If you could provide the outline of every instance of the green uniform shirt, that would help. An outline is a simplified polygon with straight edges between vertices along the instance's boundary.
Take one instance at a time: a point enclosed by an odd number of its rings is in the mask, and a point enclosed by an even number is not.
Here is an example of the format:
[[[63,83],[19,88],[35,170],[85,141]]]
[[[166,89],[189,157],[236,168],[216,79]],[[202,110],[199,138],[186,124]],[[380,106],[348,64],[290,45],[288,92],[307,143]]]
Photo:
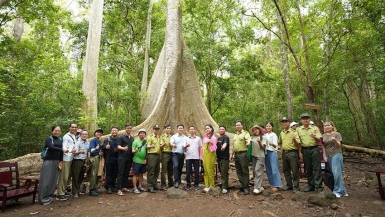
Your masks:
[[[146,157],[147,150],[146,149],[146,145],[142,146],[143,141],[142,141],[139,139],[138,139],[133,142],[132,149],[135,150],[136,148],[140,148],[140,150],[138,152],[134,153],[133,162],[141,164],[144,164],[144,161]]]
[[[163,152],[171,153],[172,149],[171,145],[170,144],[171,135],[167,135],[165,132],[161,137],[162,137],[162,143],[166,143],[165,147],[164,145],[163,148]]]
[[[286,132],[286,130],[281,131],[280,134],[278,142],[278,144],[282,144],[282,149],[285,151],[293,150],[297,150],[297,147],[295,143],[292,138],[293,135],[295,135],[296,140],[299,144],[300,142],[299,137],[297,132],[289,128]]]
[[[248,131],[243,130],[240,132],[237,131],[234,135],[233,146],[234,152],[247,151],[248,149],[247,145],[246,147],[246,142],[249,141],[250,141],[251,137]]]
[[[299,136],[301,142],[301,146],[303,147],[307,147],[316,146],[318,143],[315,139],[310,136],[312,132],[317,138],[321,138],[322,137],[317,127],[316,127],[309,125],[308,129],[303,126],[301,126],[297,128],[297,132]]]
[[[147,153],[158,154],[162,153],[161,152],[161,148],[160,146],[162,143],[162,139],[160,135],[156,136],[155,134],[150,135],[152,136],[147,137],[147,146],[150,146],[155,145],[155,148],[153,148],[147,149]]]

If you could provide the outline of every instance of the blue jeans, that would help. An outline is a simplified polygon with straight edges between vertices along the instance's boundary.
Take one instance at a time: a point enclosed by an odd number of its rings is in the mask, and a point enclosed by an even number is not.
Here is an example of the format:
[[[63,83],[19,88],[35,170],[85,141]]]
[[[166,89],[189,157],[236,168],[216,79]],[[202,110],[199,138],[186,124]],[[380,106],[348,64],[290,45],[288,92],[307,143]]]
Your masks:
[[[184,159],[184,154],[172,153],[173,172],[174,174],[174,182],[179,184],[181,183],[182,167],[183,169]]]
[[[328,156],[328,165],[334,177],[334,186],[333,193],[336,194],[344,195],[346,194],[346,190],[344,185],[342,177],[343,169],[343,157],[341,152],[340,152],[331,157]]]
[[[267,151],[266,157],[265,160],[266,173],[268,177],[269,182],[271,186],[278,188],[282,187],[282,184],[279,170],[278,157],[277,153],[273,151]]]
[[[191,187],[191,182],[190,177],[192,170],[192,166],[194,166],[194,187],[198,187],[199,183],[199,159],[186,159],[186,178],[187,186],[190,187]]]

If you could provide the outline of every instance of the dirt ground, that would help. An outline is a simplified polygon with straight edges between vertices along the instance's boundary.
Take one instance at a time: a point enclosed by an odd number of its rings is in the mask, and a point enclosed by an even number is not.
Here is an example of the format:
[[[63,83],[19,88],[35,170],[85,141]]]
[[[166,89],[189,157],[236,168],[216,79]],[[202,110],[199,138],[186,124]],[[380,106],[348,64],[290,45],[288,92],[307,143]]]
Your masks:
[[[166,191],[159,191],[153,194],[146,192],[139,194],[127,193],[123,196],[119,196],[115,193],[106,195],[105,188],[99,197],[92,197],[87,195],[81,196],[77,199],[70,198],[66,201],[57,200],[46,206],[31,203],[32,198],[22,198],[17,202],[9,201],[5,213],[0,213],[0,216],[111,216],[214,216],[334,216],[341,216],[345,217],[354,216],[365,216],[380,217],[385,216],[385,201],[381,201],[378,191],[373,185],[364,182],[368,175],[364,173],[371,168],[385,168],[385,161],[380,158],[372,158],[363,154],[351,155],[344,157],[345,165],[344,178],[347,191],[349,195],[338,200],[337,209],[329,207],[320,207],[309,203],[305,200],[300,202],[291,200],[293,193],[289,191],[280,191],[284,199],[280,201],[272,200],[268,196],[260,195],[246,195],[232,188],[228,194],[221,194],[218,198],[199,191],[192,190],[188,191],[189,197],[182,199],[172,199],[165,197]],[[236,175],[235,170],[231,170],[230,184],[236,186]],[[303,190],[306,186],[306,179],[301,179],[300,186]],[[268,190],[269,186],[265,174],[264,185]],[[304,193],[308,196],[315,193]],[[203,189],[203,183],[199,186]]]

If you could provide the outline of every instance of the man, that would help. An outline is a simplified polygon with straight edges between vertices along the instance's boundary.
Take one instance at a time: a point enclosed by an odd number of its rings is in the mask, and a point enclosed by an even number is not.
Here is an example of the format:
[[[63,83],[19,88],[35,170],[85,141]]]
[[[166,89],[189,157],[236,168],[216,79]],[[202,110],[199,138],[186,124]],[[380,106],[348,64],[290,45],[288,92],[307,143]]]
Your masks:
[[[118,142],[118,151],[119,149],[118,157],[118,169],[117,184],[117,188],[118,192],[116,193],[120,196],[122,196],[125,194],[122,192],[128,192],[128,176],[131,169],[133,156],[132,149],[132,145],[134,141],[134,139],[131,135],[132,129],[132,125],[130,124],[126,124],[125,127],[125,134],[119,137]]]
[[[200,137],[195,135],[195,127],[190,125],[189,130],[189,136],[187,137],[186,154],[186,180],[187,184],[185,188],[185,190],[190,190],[191,188],[191,180],[190,178],[192,170],[192,166],[194,166],[194,188],[195,190],[199,190],[199,166],[200,160],[202,157],[200,153],[201,153],[202,145],[202,141]]]
[[[290,123],[290,127],[293,131],[297,131],[296,130],[298,126],[298,123],[296,122],[292,122]]]
[[[243,126],[241,121],[236,121],[235,127],[237,132],[234,134],[233,147],[232,153],[230,157],[230,160],[235,160],[235,163],[237,175],[239,180],[241,184],[240,189],[243,190],[245,196],[249,194],[249,172],[247,154],[248,146],[250,145],[250,141],[251,137],[248,131],[243,130]]]
[[[187,137],[183,134],[184,130],[184,125],[182,124],[178,124],[177,127],[177,133],[171,137],[170,141],[172,148],[172,156],[174,179],[174,188],[178,188],[181,182],[182,168],[183,168],[184,160],[184,148],[185,150],[187,144],[186,141]]]
[[[146,131],[144,129],[140,129],[138,134],[140,138],[135,140],[132,146],[132,153],[134,154],[133,161],[133,187],[134,185],[133,193],[139,194],[142,191],[147,191],[142,187],[143,179],[143,175],[146,171],[146,155],[147,151],[146,144],[146,140],[144,140],[146,135]],[[136,185],[139,184],[138,186]]]
[[[110,136],[106,139],[104,141],[102,148],[104,154],[105,160],[106,166],[105,164],[106,176],[106,183],[105,188],[107,189],[107,193],[111,195],[112,191],[117,191],[116,186],[116,181],[118,173],[118,131],[119,131],[118,127],[114,126],[111,129],[111,136]]]
[[[76,134],[77,128],[77,124],[75,123],[70,123],[69,126],[69,130],[63,137],[63,148],[70,150],[69,152],[65,153],[63,153],[63,162],[62,167],[59,174],[57,189],[57,192],[59,196],[59,199],[63,201],[67,200],[67,196],[70,194],[66,192],[70,175],[71,166],[73,158],[73,153],[75,153]]]
[[[229,168],[229,164],[230,152],[229,154],[230,141],[229,137],[226,134],[226,127],[222,125],[220,126],[219,127],[219,135],[217,142],[217,150],[216,148],[217,160],[219,169],[221,176],[222,189],[222,193],[225,194],[228,192],[228,186]]]
[[[308,185],[304,190],[304,192],[308,192],[316,190],[320,194],[323,190],[322,184],[321,169],[320,160],[318,147],[317,143],[321,140],[321,135],[317,127],[310,125],[310,115],[306,113],[301,115],[301,122],[303,125],[297,128],[297,132],[299,136],[301,144],[303,159],[307,177]]]
[[[171,135],[171,126],[167,123],[164,127],[164,133],[162,136],[162,142],[163,142],[162,146],[162,150],[161,165],[162,163],[161,170],[161,187],[163,190],[167,190],[166,184],[166,173],[167,175],[168,184],[167,186],[170,187],[174,186],[173,175],[172,154],[172,148],[170,143]]]
[[[98,174],[100,159],[102,152],[100,152],[101,148],[101,139],[100,139],[103,133],[103,130],[99,128],[99,129],[95,130],[94,134],[94,138],[91,139],[90,144],[90,159],[91,165],[90,170],[91,168],[90,184],[90,188],[89,195],[92,196],[98,196],[102,192],[98,190],[99,186],[99,181]]]
[[[287,185],[283,190],[287,191],[288,190],[293,190],[293,194],[299,190],[299,183],[298,162],[298,158],[302,159],[301,149],[300,142],[298,135],[290,126],[291,125],[287,117],[283,117],[281,121],[284,128],[280,133],[278,142],[279,146],[282,151],[282,155],[283,171]]]
[[[157,179],[159,175],[160,169],[160,159],[161,151],[162,139],[160,135],[160,129],[159,125],[154,125],[153,128],[153,134],[148,137],[147,142],[147,180],[148,190],[150,193],[154,193],[159,189],[157,185]]]
[[[77,141],[75,145],[75,149],[73,161],[71,165],[72,188],[72,195],[74,199],[78,198],[80,186],[83,180],[84,176],[84,165],[88,155],[89,149],[89,143],[87,140],[89,136],[87,130],[82,130],[82,132],[80,132],[79,140]]]

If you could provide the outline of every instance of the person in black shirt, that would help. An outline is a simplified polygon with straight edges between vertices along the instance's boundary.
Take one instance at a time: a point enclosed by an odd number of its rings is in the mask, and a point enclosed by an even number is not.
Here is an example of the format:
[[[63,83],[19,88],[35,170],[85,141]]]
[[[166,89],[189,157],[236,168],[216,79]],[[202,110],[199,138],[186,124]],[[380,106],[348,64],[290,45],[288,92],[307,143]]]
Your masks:
[[[117,146],[119,151],[118,158],[118,168],[117,187],[118,193],[116,193],[120,196],[122,196],[125,194],[122,192],[127,192],[128,190],[128,176],[131,169],[132,164],[133,160],[132,147],[134,140],[133,136],[131,136],[132,129],[132,125],[130,124],[126,124],[125,127],[125,134],[119,137],[118,142],[118,146]]]
[[[119,152],[118,147],[118,131],[119,131],[118,127],[114,126],[111,129],[111,136],[105,139],[102,148],[104,154],[105,160],[106,182],[105,188],[107,189],[107,193],[111,195],[112,191],[117,191],[116,187],[116,183],[118,172],[118,156]]]
[[[219,132],[220,136],[218,138],[217,143],[217,147],[216,151],[217,157],[218,166],[221,174],[222,189],[222,193],[224,194],[228,192],[229,163],[230,154],[229,153],[230,142],[229,137],[225,134],[226,132],[226,127],[222,125],[220,126],[219,127]]]

